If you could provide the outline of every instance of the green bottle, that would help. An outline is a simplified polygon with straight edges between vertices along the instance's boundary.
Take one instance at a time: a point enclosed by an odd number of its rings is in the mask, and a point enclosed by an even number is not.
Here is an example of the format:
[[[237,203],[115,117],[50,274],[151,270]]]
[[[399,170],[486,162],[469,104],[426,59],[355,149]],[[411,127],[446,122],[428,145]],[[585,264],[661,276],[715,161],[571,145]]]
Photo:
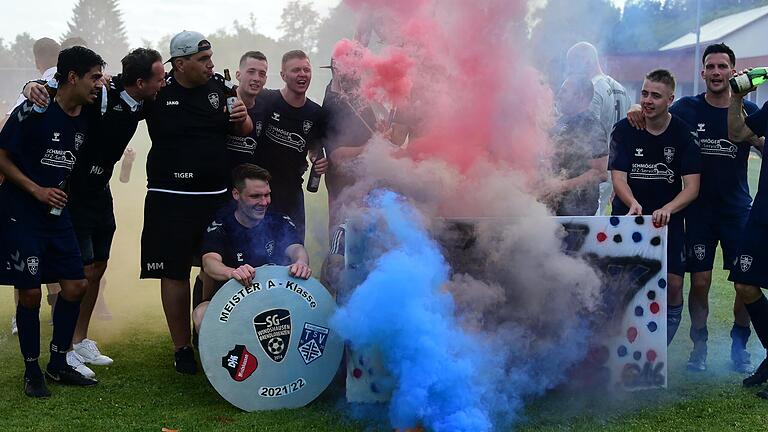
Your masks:
[[[753,89],[758,86],[768,81],[768,67],[757,67],[744,74],[738,76],[732,77],[729,81],[731,88],[734,93],[743,93]]]

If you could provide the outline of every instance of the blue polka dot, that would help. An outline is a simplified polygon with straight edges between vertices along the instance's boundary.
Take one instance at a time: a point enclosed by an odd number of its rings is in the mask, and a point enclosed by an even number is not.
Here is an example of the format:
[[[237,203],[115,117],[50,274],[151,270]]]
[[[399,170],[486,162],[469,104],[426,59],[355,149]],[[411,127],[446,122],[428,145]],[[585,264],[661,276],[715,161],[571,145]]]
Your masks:
[[[619,357],[623,357],[627,355],[627,351],[628,352],[626,347],[622,345],[623,346],[619,346],[617,353]]]
[[[647,293],[648,300],[655,300],[656,296],[656,292],[652,290]]]
[[[635,351],[633,354],[633,358],[637,361],[641,360],[642,356],[642,353],[639,351]]]
[[[653,333],[654,332],[658,329],[658,327],[656,323],[652,321],[647,324],[647,326],[648,330]]]
[[[632,238],[635,243],[638,243],[642,241],[642,234],[638,232],[634,232],[632,235]]]
[[[374,393],[379,393],[379,391],[378,386],[374,383],[373,382],[370,386],[371,391]]]
[[[667,284],[666,280],[664,278],[660,278],[658,282],[658,286],[661,288],[666,288]]]
[[[615,227],[616,226],[618,226],[620,222],[619,218],[614,216],[610,218],[610,224]]]
[[[644,313],[644,311],[642,307],[641,306],[637,306],[635,309],[634,314],[635,312],[635,316],[640,317],[642,317]]]

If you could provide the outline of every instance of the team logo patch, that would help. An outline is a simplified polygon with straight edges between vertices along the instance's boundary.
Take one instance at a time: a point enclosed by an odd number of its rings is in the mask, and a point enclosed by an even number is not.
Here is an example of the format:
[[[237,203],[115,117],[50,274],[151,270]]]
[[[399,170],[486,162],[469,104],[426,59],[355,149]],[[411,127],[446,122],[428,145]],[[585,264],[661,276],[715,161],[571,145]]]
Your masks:
[[[257,137],[258,137],[261,135],[262,129],[263,126],[262,121],[257,121],[254,125],[254,132]]]
[[[303,360],[307,365],[323,355],[328,337],[330,329],[309,323],[305,323],[297,348]]]
[[[274,361],[279,363],[284,359],[290,341],[291,327],[290,312],[285,309],[273,309],[262,312],[254,317],[253,322],[257,337],[265,353]]]
[[[77,132],[74,137],[75,150],[79,150],[85,139],[85,135],[81,132]]]
[[[308,120],[304,120],[303,125],[303,130],[304,134],[308,134],[313,125],[313,122]]]
[[[35,275],[36,275],[38,271],[39,261],[38,257],[32,256],[27,258],[26,262],[28,270],[29,270],[30,274]]]
[[[696,257],[699,261],[703,260],[706,254],[706,252],[705,245],[701,244],[698,244],[694,245],[694,253]]]
[[[741,255],[739,260],[740,264],[740,268],[743,272],[747,272],[750,268],[752,264],[754,258],[748,255]]]
[[[675,149],[672,147],[665,147],[664,150],[664,156],[665,160],[667,163],[671,163],[674,158],[675,153]]]
[[[274,240],[270,240],[265,246],[266,251],[267,255],[271,257],[273,254],[275,245],[275,241]]]
[[[258,366],[258,361],[256,357],[248,351],[244,345],[235,345],[235,347],[224,356],[222,358],[222,365],[229,373],[234,381],[241,382],[249,378]]]
[[[218,109],[220,105],[219,101],[219,97],[217,93],[212,93],[208,95],[208,99],[210,103],[214,109]]]

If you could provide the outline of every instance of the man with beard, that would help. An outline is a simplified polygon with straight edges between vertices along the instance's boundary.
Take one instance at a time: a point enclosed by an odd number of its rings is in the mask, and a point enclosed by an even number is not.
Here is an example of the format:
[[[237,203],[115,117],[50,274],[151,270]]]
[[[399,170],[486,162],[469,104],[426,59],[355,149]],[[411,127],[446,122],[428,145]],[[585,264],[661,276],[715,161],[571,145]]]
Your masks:
[[[668,226],[667,245],[667,337],[669,345],[675,334],[681,319],[683,305],[682,286],[685,266],[684,225],[681,212],[697,197],[699,190],[701,161],[697,144],[687,124],[668,112],[674,98],[675,80],[668,71],[659,69],[646,74],[641,93],[641,103],[645,120],[645,130],[637,130],[625,119],[617,123],[611,136],[609,167],[611,171],[616,196],[613,201],[612,215],[634,215],[651,214],[654,225],[658,227]]]
[[[303,51],[295,50],[283,54],[280,74],[286,86],[279,90],[262,90],[256,98],[256,105],[264,114],[263,130],[255,154],[255,163],[271,172],[272,207],[274,211],[285,214],[291,218],[296,225],[299,237],[303,242],[305,230],[305,221],[304,198],[302,188],[302,176],[308,167],[307,160],[308,153],[313,160],[315,169],[318,174],[324,174],[328,165],[326,158],[319,157],[325,135],[326,121],[324,112],[319,105],[307,98],[306,93],[311,81],[312,71],[308,56]]]
[[[723,269],[732,270],[735,262],[739,242],[750,211],[751,201],[747,179],[748,158],[751,144],[760,144],[756,136],[752,142],[733,142],[728,139],[727,115],[730,102],[730,89],[728,81],[735,71],[735,53],[726,45],[721,43],[707,46],[703,54],[701,76],[706,85],[706,91],[700,95],[681,98],[670,107],[670,112],[685,121],[698,136],[701,150],[702,169],[700,195],[685,211],[687,262],[687,271],[691,273],[691,287],[689,295],[689,311],[691,318],[690,336],[694,344],[687,366],[692,371],[706,371],[708,330],[707,321],[709,311],[708,298],[717,246],[719,242],[723,255]],[[749,316],[740,297],[736,294],[733,307],[734,322],[730,332],[732,368],[743,373],[751,371],[750,353],[745,348],[750,335]],[[644,127],[641,109],[637,106],[627,114],[630,122],[639,127]],[[759,110],[755,104],[745,100],[744,108],[749,115]]]
[[[86,293],[81,303],[81,310],[73,340],[73,350],[67,354],[67,363],[86,376],[93,377],[95,372],[83,364],[106,365],[112,364],[112,358],[102,355],[96,343],[87,337],[89,324],[109,258],[113,236],[116,229],[112,196],[109,184],[115,165],[120,159],[133,136],[143,115],[142,108],[144,101],[152,101],[165,84],[164,71],[160,54],[155,50],[140,48],[130,53],[122,59],[123,74],[113,77],[110,88],[102,89],[98,104],[93,104],[86,109],[91,133],[89,143],[82,148],[70,178],[71,195],[68,206],[79,244],[88,286]],[[38,83],[30,86],[24,90],[37,105],[44,105],[47,95],[46,89]]]
[[[0,188],[0,244],[3,248],[2,283],[12,285],[19,290],[19,300],[16,312],[19,342],[25,365],[24,390],[29,397],[50,397],[38,361],[40,350],[40,330],[39,313],[41,298],[41,284],[58,281],[61,287],[53,319],[54,328],[50,349],[50,360],[45,373],[52,382],[81,386],[95,385],[98,381],[84,376],[67,364],[66,356],[78,318],[80,304],[87,287],[76,236],[66,207],[68,196],[61,188],[66,186],[80,147],[85,145],[89,135],[87,118],[82,106],[94,103],[100,90],[104,60],[88,48],[74,47],[59,53],[56,78],[60,90],[43,113],[36,112],[30,102],[24,103],[15,110],[0,135],[0,170],[7,178]]]
[[[231,112],[228,111],[226,90],[223,77],[213,74],[212,46],[201,33],[185,31],[173,36],[170,46],[172,70],[165,86],[154,101],[145,106],[146,121],[152,144],[147,161],[148,189],[145,201],[144,222],[141,240],[141,278],[160,279],[162,303],[175,351],[175,366],[177,373],[196,374],[197,367],[191,342],[189,278],[191,267],[199,265],[200,248],[203,232],[220,206],[228,201],[229,180],[226,142],[229,135],[247,136],[252,131],[252,123],[241,100],[236,101]]]

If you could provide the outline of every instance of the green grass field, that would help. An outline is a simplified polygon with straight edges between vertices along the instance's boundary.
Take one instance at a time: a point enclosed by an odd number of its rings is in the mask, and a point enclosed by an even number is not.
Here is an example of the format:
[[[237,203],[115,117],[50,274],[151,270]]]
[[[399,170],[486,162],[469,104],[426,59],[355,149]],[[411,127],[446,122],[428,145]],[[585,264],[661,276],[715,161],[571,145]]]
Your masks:
[[[0,431],[139,431],[160,431],[164,428],[183,431],[247,430],[256,431],[347,431],[370,430],[372,426],[351,422],[338,408],[342,393],[327,394],[305,408],[262,413],[244,413],[228,404],[213,390],[202,373],[192,377],[177,375],[172,366],[172,350],[160,303],[158,282],[138,280],[139,242],[144,191],[144,158],[147,144],[143,131],[133,140],[140,156],[136,162],[131,184],[113,184],[118,222],[105,297],[114,317],[109,321],[92,320],[90,336],[99,342],[103,352],[116,360],[113,366],[93,368],[101,382],[97,387],[85,389],[51,386],[53,396],[47,400],[31,400],[23,395],[21,379],[23,371],[17,338],[10,334],[9,321],[14,309],[11,288],[0,290],[0,378]],[[687,336],[689,324],[687,315],[670,350],[669,390],[598,396],[555,392],[530,403],[517,429],[529,431],[603,430],[610,431],[694,431],[707,430],[760,431],[768,429],[768,402],[754,397],[754,391],[740,388],[741,376],[727,370],[733,291],[724,271],[715,271],[710,304],[710,371],[701,375],[685,371],[685,363],[691,344]],[[314,237],[311,232],[323,232],[326,225],[324,193],[308,196],[308,243],[314,268],[318,270],[326,239],[325,234]],[[47,344],[50,339],[49,308],[45,305],[41,308],[43,365],[47,358]],[[758,175],[759,159],[750,163],[750,180],[754,192]],[[761,360],[758,340],[753,335],[750,345],[754,359]]]

